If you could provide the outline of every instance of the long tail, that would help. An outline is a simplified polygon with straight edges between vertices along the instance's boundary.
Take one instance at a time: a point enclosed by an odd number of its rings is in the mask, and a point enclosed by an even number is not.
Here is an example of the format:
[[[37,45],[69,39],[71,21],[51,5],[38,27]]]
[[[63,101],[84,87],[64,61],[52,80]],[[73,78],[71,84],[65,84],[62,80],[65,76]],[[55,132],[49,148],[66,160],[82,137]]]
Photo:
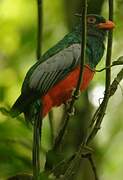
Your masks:
[[[41,148],[40,150],[41,146],[41,137],[42,121],[42,105],[40,100],[37,100],[33,105],[33,124],[34,122],[33,129],[33,151],[32,155],[33,169],[33,173],[35,178],[38,179],[38,176],[40,172],[40,154]]]
[[[33,123],[34,128],[33,137],[33,151],[32,155],[33,169],[33,173],[35,177],[38,177],[40,170],[40,155],[41,141],[41,137],[42,119],[42,104],[40,99],[39,101],[35,95],[31,96],[31,94],[27,96],[25,96],[22,94],[21,94],[16,101],[12,107],[10,111],[11,116],[14,117],[18,116],[20,113],[24,112],[24,113],[26,120],[27,120]]]

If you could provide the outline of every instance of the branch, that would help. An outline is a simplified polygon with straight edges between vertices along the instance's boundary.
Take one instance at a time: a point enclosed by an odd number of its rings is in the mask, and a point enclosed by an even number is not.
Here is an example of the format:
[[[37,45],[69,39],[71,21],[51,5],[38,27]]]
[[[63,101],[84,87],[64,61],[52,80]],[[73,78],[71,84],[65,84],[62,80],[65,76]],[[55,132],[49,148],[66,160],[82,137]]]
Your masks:
[[[118,73],[116,78],[115,78],[110,86],[109,91],[109,97],[113,96],[115,93],[117,89],[119,84],[123,78],[123,68],[122,68],[119,73]]]
[[[80,58],[81,58],[80,66],[80,70],[77,84],[76,88],[73,92],[72,98],[70,102],[69,107],[67,111],[67,113],[63,126],[62,126],[58,135],[56,138],[54,145],[54,149],[56,149],[60,144],[66,129],[68,123],[71,115],[73,114],[73,107],[75,102],[78,98],[80,93],[80,87],[82,80],[83,76],[83,72],[85,59],[85,55],[86,41],[86,21],[87,5],[87,1],[85,0],[83,1],[82,2],[82,34],[81,38],[82,36],[81,50],[81,54]]]
[[[72,109],[75,102],[78,97],[79,93],[79,91],[83,75],[83,71],[85,58],[86,39],[86,21],[87,5],[87,0],[83,0],[85,1],[82,1],[82,35],[81,52],[81,57],[80,72],[76,88],[73,94],[72,99],[70,103],[70,107],[69,107],[67,116],[66,121],[66,126],[69,120],[71,112],[72,114]],[[81,155],[83,151],[83,141],[82,144],[80,146],[79,150],[67,169],[64,175],[61,179],[66,180],[71,179],[71,178],[76,171],[75,169],[78,167],[81,160]],[[63,133],[61,137],[62,140],[62,137],[64,133]]]
[[[91,129],[95,121],[96,121],[96,122],[93,129],[89,135],[88,139],[87,140],[87,144],[94,138],[100,128],[101,122],[102,122],[102,118],[105,114],[104,108],[105,102],[103,101],[105,101],[104,99],[100,106],[95,113],[92,119],[91,126],[90,124],[90,129]],[[108,102],[110,97],[114,95],[117,89],[119,84],[123,78],[123,67],[118,74],[117,75],[117,76],[113,81],[109,88],[107,94],[108,92],[107,104]]]
[[[99,178],[97,172],[96,166],[91,154],[90,153],[88,159],[92,168],[92,170],[94,174],[95,180],[99,180]]]
[[[122,65],[123,65],[123,56],[119,57],[116,61],[113,61],[111,65],[107,66],[106,67],[99,70],[95,70],[95,72],[102,72],[102,71],[110,68],[115,66]]]
[[[37,27],[37,60],[40,60],[41,56],[42,52],[41,54],[42,50],[42,29],[43,25],[42,21],[43,17],[42,7],[43,5],[42,4],[42,0],[37,0],[37,8],[38,12]]]
[[[112,46],[113,32],[111,29],[108,34],[108,43],[107,48],[106,63],[106,67],[109,67],[106,70],[106,74],[105,89],[105,93],[104,98],[101,104],[95,113],[92,119],[90,127],[91,131],[88,136],[87,141],[86,143],[88,144],[95,136],[100,128],[100,126],[101,124],[106,111],[107,106],[110,95],[109,88],[110,90],[111,74],[111,67],[110,69],[111,63]],[[109,20],[113,20],[113,0],[109,0]]]
[[[109,92],[111,77],[110,67],[111,61],[112,45],[112,39],[113,33],[111,30],[108,35],[108,45],[107,49],[106,64],[106,68],[107,66],[110,68],[106,69],[106,83],[105,94],[104,99],[96,113],[96,115],[94,115],[94,122],[96,122],[94,127],[92,131],[87,139],[84,143],[82,142],[79,148],[78,152],[77,152],[75,157],[66,171],[64,177],[61,179],[70,179],[72,176],[76,167],[78,167],[81,160],[81,155],[85,147],[85,143],[87,144],[93,139],[100,127],[100,125],[102,121],[105,114],[106,109],[108,101],[110,96]],[[112,20],[113,18],[113,1],[109,0],[109,19]],[[91,164],[91,165],[93,169],[92,161]],[[93,137],[92,136],[93,134]],[[96,179],[96,176],[95,177]]]
[[[72,161],[75,156],[75,154],[72,155],[66,159],[64,159],[58,163],[55,167],[54,166],[50,172],[49,170],[49,175],[52,174],[57,178],[59,178],[62,173],[63,175],[65,171],[68,167],[70,162]]]
[[[109,88],[111,80],[111,67],[110,69],[111,62],[112,48],[113,34],[113,30],[110,30],[108,33],[108,43],[107,47],[108,45],[107,49],[106,62],[106,67],[110,67],[107,69],[106,70],[106,77],[105,88],[106,86],[105,90],[105,94],[106,94]],[[113,8],[114,10],[113,4],[113,0],[109,0],[109,20],[113,21]]]
[[[84,155],[82,155],[83,158],[87,158],[91,166],[92,170],[94,174],[95,180],[99,180],[99,178],[97,174],[97,171],[96,166],[91,153]]]
[[[73,175],[75,174],[79,167],[81,161],[84,154],[84,152],[86,156],[86,154],[90,154],[91,153],[91,149],[90,149],[83,144],[83,142],[82,142],[79,148],[79,149],[75,155],[74,159],[70,162],[70,164],[65,173],[62,179],[63,180],[67,180],[72,179]]]
[[[72,161],[76,168],[77,168],[79,163],[82,159],[81,157],[86,158],[88,158],[88,159],[91,165],[91,167],[93,171],[95,178],[95,180],[99,179],[98,178],[97,172],[94,162],[91,162],[94,160],[91,160],[87,157],[89,156],[87,155],[91,156],[92,150],[92,149],[82,146],[84,147],[79,147],[83,150],[81,151],[79,151],[81,155],[80,157],[79,155],[79,160],[77,157],[77,165],[75,165],[75,160],[73,161],[74,157],[75,158],[76,154],[74,154],[67,159],[64,160],[57,164],[48,174],[55,174],[53,175],[57,177],[56,178],[60,178],[59,176],[61,175],[59,174],[64,174],[66,169],[67,169]],[[123,68],[122,68],[115,78],[110,86],[109,91],[110,96],[109,97],[113,96],[115,93],[119,84],[123,78]],[[74,167],[74,172],[72,171],[71,170],[72,174],[76,171]],[[87,141],[87,144],[94,138],[92,137],[88,143]],[[118,58],[118,59],[122,59],[120,58],[122,57]],[[82,155],[81,153],[82,151]]]

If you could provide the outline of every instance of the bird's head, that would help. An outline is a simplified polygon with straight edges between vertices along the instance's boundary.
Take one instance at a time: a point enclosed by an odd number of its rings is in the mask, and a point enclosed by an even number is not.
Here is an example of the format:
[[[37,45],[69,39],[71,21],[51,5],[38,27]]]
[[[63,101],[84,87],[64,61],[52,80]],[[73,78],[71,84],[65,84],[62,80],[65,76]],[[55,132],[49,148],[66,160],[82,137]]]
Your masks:
[[[114,28],[115,26],[114,22],[113,22],[109,20],[107,20],[102,16],[94,14],[88,14],[87,17],[87,21],[86,19],[87,25],[87,35],[97,36],[101,38],[101,39],[104,38],[108,30],[110,30]],[[81,32],[81,22],[80,25],[78,27],[80,30]],[[77,14],[76,15],[80,17],[82,16],[78,14]]]
[[[109,20],[107,20],[103,17],[99,15],[90,14],[88,15],[87,16],[87,34],[90,35],[105,36],[108,30],[110,30],[114,28],[115,26],[114,22],[113,22]]]
[[[87,47],[86,49],[88,57],[86,60],[86,63],[90,65],[91,68],[96,68],[94,67],[98,64],[102,57],[104,52],[104,41],[108,30],[114,29],[115,25],[112,21],[107,20],[103,17],[99,15],[92,14],[88,14],[87,17],[86,21],[87,23],[87,44],[86,42]],[[78,38],[80,41],[80,43],[82,39],[81,36],[82,28],[82,23],[80,22],[77,28],[77,25],[75,31],[77,34]],[[81,15],[77,15],[80,17],[81,19]]]

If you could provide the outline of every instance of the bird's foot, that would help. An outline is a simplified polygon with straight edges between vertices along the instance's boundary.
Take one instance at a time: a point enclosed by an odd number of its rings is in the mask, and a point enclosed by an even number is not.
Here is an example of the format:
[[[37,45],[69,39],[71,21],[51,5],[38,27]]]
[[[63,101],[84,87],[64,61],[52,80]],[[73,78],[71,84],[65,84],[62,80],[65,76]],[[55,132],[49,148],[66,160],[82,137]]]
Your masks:
[[[74,116],[75,114],[75,109],[76,108],[72,107],[71,111],[69,111],[67,112],[69,116]]]
[[[66,111],[69,116],[74,116],[75,114],[75,107],[72,107],[72,110],[70,107],[71,99],[70,99],[65,103],[66,109]]]
[[[72,92],[72,97],[76,99],[78,99],[80,97],[81,93],[81,91],[79,89],[77,92],[75,87]]]

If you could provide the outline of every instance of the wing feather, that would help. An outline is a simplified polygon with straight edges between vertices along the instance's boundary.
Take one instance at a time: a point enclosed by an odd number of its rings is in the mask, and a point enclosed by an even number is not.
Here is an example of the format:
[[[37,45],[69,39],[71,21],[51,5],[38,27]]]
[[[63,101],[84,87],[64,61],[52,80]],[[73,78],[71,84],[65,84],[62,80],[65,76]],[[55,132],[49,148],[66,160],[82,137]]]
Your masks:
[[[66,77],[70,71],[71,72],[79,63],[80,51],[80,44],[74,44],[76,45],[71,45],[71,46],[61,51],[55,55],[51,57],[47,60],[39,64],[33,71],[28,80],[28,89],[32,89],[37,91],[41,93],[42,95],[44,94],[52,87],[58,82]],[[25,88],[25,85],[24,86]]]

